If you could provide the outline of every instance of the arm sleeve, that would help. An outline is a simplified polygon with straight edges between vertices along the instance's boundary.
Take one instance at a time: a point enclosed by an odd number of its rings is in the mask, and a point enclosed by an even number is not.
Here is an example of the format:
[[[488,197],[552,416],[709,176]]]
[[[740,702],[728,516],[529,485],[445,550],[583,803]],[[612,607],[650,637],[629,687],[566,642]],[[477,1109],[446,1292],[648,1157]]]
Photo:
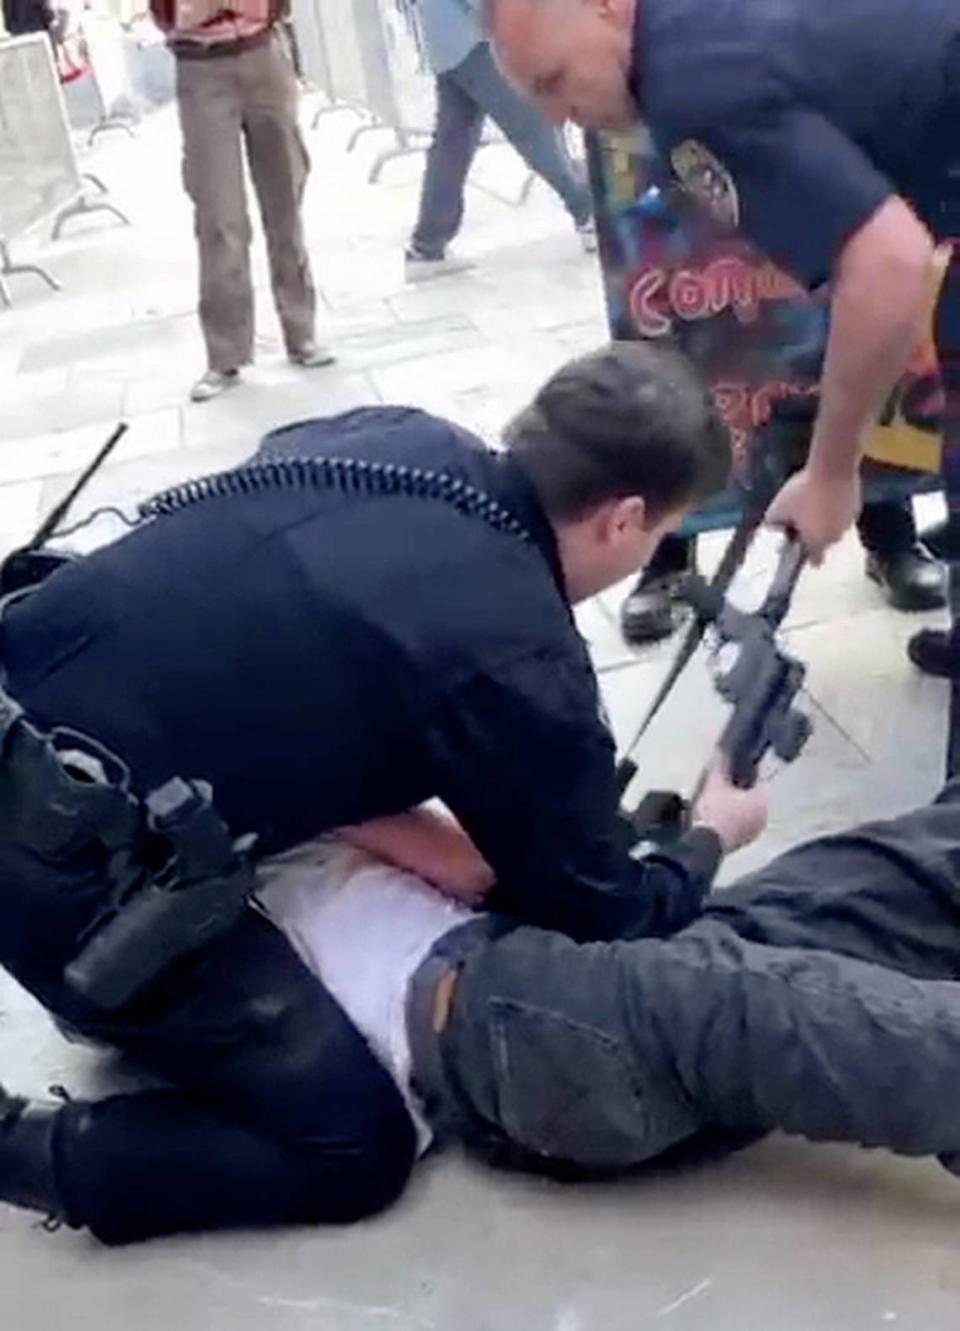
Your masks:
[[[600,717],[595,681],[588,664],[545,655],[522,659],[496,673],[475,676],[442,704],[428,739],[440,781],[439,795],[458,818],[494,870],[498,883],[489,905],[533,924],[562,931],[582,941],[670,934],[696,918],[720,860],[720,842],[711,831],[695,830],[673,851],[634,860],[626,827],[619,817],[613,742]]]
[[[731,175],[739,202],[740,228],[774,262],[811,290],[827,281],[844,246],[894,192],[890,183],[851,139],[818,113],[796,106],[771,109],[766,117],[720,125],[702,136],[704,144]]]

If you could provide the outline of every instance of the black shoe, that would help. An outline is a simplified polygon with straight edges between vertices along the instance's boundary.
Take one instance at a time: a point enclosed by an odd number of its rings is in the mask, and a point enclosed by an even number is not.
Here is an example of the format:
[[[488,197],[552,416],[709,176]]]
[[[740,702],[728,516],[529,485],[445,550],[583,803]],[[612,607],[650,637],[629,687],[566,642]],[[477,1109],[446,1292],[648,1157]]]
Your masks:
[[[942,561],[947,561],[953,557],[960,557],[960,542],[946,519],[924,529],[920,534],[920,538],[925,546],[934,556]]]
[[[960,1153],[951,1153],[947,1154],[943,1154],[938,1157],[940,1163],[946,1170],[955,1176],[960,1177]]]
[[[867,553],[866,575],[885,589],[889,603],[898,610],[913,612],[941,609],[946,603],[946,588],[945,571],[941,565],[919,541],[892,554]]]
[[[913,665],[923,673],[938,678],[951,679],[960,677],[960,656],[953,643],[949,632],[942,630],[925,629],[915,634],[908,643],[907,654]]]
[[[624,639],[629,645],[640,646],[649,645],[671,637],[678,625],[679,611],[676,594],[679,587],[687,576],[686,571],[668,574],[648,583],[642,577],[624,603],[621,612],[621,627]]]
[[[64,1109],[63,1103],[34,1101],[10,1095],[0,1086],[0,1201],[13,1206],[44,1213],[52,1219],[63,1218],[63,1207],[55,1177],[53,1140],[57,1119]]]

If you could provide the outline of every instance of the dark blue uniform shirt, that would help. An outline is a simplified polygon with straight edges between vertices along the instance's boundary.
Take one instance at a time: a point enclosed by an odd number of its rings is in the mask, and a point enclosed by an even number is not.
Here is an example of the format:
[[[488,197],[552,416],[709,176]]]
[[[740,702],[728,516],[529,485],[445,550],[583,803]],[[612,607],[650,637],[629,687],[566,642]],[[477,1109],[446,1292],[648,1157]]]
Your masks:
[[[12,691],[42,725],[69,727],[100,739],[126,760],[141,792],[176,774],[210,781],[218,808],[236,834],[257,833],[260,853],[274,852],[345,824],[400,811],[437,795],[456,813],[497,873],[501,909],[584,938],[671,932],[697,915],[719,855],[716,836],[698,829],[673,854],[631,860],[618,818],[613,743],[600,718],[596,681],[564,595],[554,534],[519,466],[448,423],[407,408],[379,408],[292,426],[267,438],[268,453],[415,466],[455,477],[496,500],[528,533],[525,541],[436,499],[303,484],[259,486],[189,504],[62,570],[6,613],[0,631],[3,659]]]
[[[737,225],[777,264],[811,288],[825,281],[846,242],[894,192],[908,198],[938,238],[960,237],[960,0],[638,0],[631,91],[660,151],[672,162],[677,174],[727,221]]]

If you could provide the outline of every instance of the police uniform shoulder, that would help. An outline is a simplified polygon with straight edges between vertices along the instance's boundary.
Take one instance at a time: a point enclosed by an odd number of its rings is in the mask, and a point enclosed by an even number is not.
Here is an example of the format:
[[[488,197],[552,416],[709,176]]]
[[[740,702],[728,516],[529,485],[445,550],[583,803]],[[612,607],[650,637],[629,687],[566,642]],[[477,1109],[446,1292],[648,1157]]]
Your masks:
[[[644,118],[659,147],[670,146],[682,140],[709,136],[711,131],[756,123],[787,102],[786,92],[768,72],[745,86],[745,79],[731,77],[730,72],[717,69],[701,69],[694,63],[688,75],[681,80],[682,87],[667,69],[646,86],[643,106]]]
[[[775,50],[770,49],[777,39],[779,24],[768,5],[742,4],[731,17],[730,6],[706,7],[681,0],[655,11],[639,53],[640,64],[637,81],[642,113],[657,139],[676,140],[709,132],[712,127],[746,121],[786,100],[786,88],[779,77]]]
[[[473,450],[485,451],[486,447],[482,440],[470,431],[456,423],[418,408],[408,407],[390,407],[379,409],[384,413],[383,426],[391,433],[414,436],[425,442],[436,442]]]
[[[377,457],[386,461],[411,462],[406,450],[411,447],[423,457],[430,452],[465,448],[481,450],[484,446],[479,439],[455,424],[416,407],[390,405],[357,408],[335,416],[300,420],[270,432],[262,439],[257,458],[293,456],[336,456]]]

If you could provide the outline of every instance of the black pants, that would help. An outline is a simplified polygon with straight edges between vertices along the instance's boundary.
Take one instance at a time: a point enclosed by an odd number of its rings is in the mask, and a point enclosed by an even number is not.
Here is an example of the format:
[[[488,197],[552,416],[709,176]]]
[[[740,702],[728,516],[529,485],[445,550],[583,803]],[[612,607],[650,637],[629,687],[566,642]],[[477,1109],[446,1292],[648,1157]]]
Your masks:
[[[952,642],[955,659],[960,660],[960,559],[956,558],[960,535],[960,243],[955,243],[937,314],[936,334],[945,398],[943,418],[943,455],[942,472],[947,503],[949,528],[948,545],[949,554],[948,579]],[[960,668],[951,682],[951,694],[947,760],[947,776],[960,774]],[[954,223],[960,235],[960,212]],[[956,59],[960,68],[960,55]]]
[[[95,861],[68,874],[12,847],[0,848],[0,962],[48,1008],[85,1034],[127,1052],[144,1068],[174,1083],[172,1089],[111,1097],[93,1104],[73,1103],[59,1116],[55,1148],[57,1181],[70,1223],[87,1227],[104,1242],[119,1243],[179,1231],[311,1222],[348,1222],[372,1213],[390,1203],[404,1187],[415,1155],[414,1129],[398,1090],[347,1018],[274,927],[252,911],[230,935],[180,965],[146,996],[107,1020],[74,999],[63,987],[62,971],[103,897],[103,881]]]
[[[411,241],[416,251],[426,257],[439,258],[460,228],[464,209],[464,190],[469,170],[478,147],[486,117],[491,118],[530,167],[555,190],[578,225],[587,222],[592,214],[592,201],[587,182],[579,176],[560,136],[536,107],[515,91],[498,69],[487,43],[477,45],[461,65],[436,77],[437,112],[433,138],[427,156],[418,219]]]
[[[857,523],[858,532],[864,549],[881,557],[888,557],[910,547],[918,537],[910,500],[894,499],[871,502],[864,506]],[[644,580],[648,582],[686,571],[692,558],[694,539],[671,533],[662,540],[644,574]]]
[[[579,946],[558,935],[526,928],[471,948],[462,966],[452,1016],[439,1044],[448,1099],[476,1138],[508,1141],[529,1161],[566,1162],[592,1169],[618,1169],[640,1164],[713,1126],[749,1135],[777,1128],[815,1140],[852,1141],[905,1154],[953,1156],[960,1148],[960,784],[954,782],[932,807],[797,848],[713,899],[704,918],[671,939]]]

